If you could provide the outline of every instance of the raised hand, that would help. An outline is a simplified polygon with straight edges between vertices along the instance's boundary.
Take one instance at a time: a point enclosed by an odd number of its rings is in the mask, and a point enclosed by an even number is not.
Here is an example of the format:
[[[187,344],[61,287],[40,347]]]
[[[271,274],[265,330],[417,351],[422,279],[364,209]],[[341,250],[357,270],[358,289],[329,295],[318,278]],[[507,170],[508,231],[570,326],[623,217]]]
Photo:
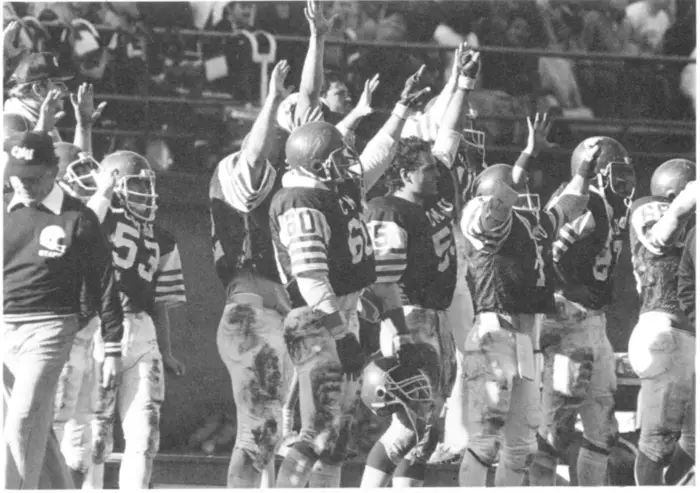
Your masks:
[[[373,78],[365,81],[364,89],[353,111],[359,116],[365,116],[370,114],[374,111],[372,107],[372,96],[379,84],[379,74],[375,74]]]
[[[319,1],[307,0],[307,6],[304,10],[312,35],[319,36],[323,36],[329,32],[333,24],[338,17],[338,14],[334,15],[331,19],[326,19],[324,15]]]
[[[598,141],[596,141],[587,143],[583,153],[582,159],[577,174],[591,178],[595,175],[595,164],[600,156],[602,149]]]
[[[45,132],[49,132],[54,129],[56,122],[65,115],[65,111],[59,111],[62,103],[63,94],[61,90],[55,89],[48,92],[39,110],[39,117],[35,129],[36,131]]]
[[[84,83],[79,86],[77,93],[70,93],[70,99],[75,112],[76,122],[79,127],[91,127],[99,119],[108,102],[102,102],[96,109],[94,105],[94,96],[92,84]]]
[[[430,94],[431,90],[430,87],[425,87],[420,90],[420,87],[423,83],[422,79],[426,66],[422,65],[417,72],[410,76],[406,81],[403,90],[401,94],[400,103],[410,108],[414,108],[418,106],[423,99]]]
[[[24,51],[24,48],[15,44],[17,40],[17,36],[21,28],[21,26],[19,22],[13,19],[5,28],[3,32],[3,54],[5,62],[6,64],[9,59],[16,57]]]
[[[480,59],[480,53],[469,49],[466,43],[463,43],[461,47],[460,64],[461,74],[470,79],[476,79],[479,74],[481,66]]]
[[[290,67],[287,60],[280,60],[275,66],[272,72],[270,79],[269,95],[282,99],[286,98],[289,93],[287,88],[285,88],[284,83],[290,69]]]
[[[547,138],[552,126],[552,122],[548,120],[548,114],[541,115],[540,113],[536,113],[534,123],[530,117],[527,118],[528,130],[529,131],[526,152],[533,156],[537,156],[542,150],[550,149],[558,146],[557,145],[548,141]]]

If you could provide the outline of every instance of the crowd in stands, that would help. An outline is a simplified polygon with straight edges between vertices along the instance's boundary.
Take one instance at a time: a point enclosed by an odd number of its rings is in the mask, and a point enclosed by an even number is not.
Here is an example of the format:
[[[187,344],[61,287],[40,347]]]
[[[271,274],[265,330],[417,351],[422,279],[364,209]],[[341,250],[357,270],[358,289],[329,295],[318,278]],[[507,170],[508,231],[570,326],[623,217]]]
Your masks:
[[[574,53],[599,52],[621,55],[673,55],[694,58],[696,47],[695,0],[544,0],[502,1],[472,0],[464,1],[377,2],[331,1],[322,4],[335,17],[323,66],[335,72],[327,75],[327,89],[348,93],[353,101],[360,94],[364,81],[379,72],[381,81],[374,100],[379,110],[389,105],[388,95],[396,94],[405,79],[424,63],[437,88],[451,66],[449,49],[428,51],[336,44],[332,40],[420,43],[453,47],[465,40],[474,45],[562,51]],[[231,38],[183,35],[181,29],[242,33],[262,30],[279,36],[309,36],[303,13],[304,2],[236,2],[202,2],[4,3],[6,24],[13,16],[23,19],[23,42],[30,49],[51,48],[76,65],[79,75],[74,82],[92,81],[97,94],[146,95],[198,98],[223,95],[240,106],[259,104],[261,66],[251,59],[251,38],[242,35]],[[518,116],[548,109],[571,118],[631,118],[693,120],[695,116],[694,64],[553,58],[485,51],[483,72],[472,105],[480,115]],[[129,138],[126,145],[151,156],[164,169],[177,160],[177,168],[207,168],[228,152],[245,131],[219,109],[168,103],[121,102],[108,105],[101,126],[130,130],[167,130],[195,135],[189,139],[173,139],[167,144],[157,139]],[[292,81],[300,76],[306,43],[281,40],[277,43],[276,58],[290,60]],[[483,122],[492,141],[514,143],[520,138],[512,123]],[[270,49],[268,38],[256,36],[261,53]],[[99,24],[113,27],[115,32],[97,31]],[[109,147],[115,143],[104,137],[102,145]],[[55,21],[44,28],[38,21]]]

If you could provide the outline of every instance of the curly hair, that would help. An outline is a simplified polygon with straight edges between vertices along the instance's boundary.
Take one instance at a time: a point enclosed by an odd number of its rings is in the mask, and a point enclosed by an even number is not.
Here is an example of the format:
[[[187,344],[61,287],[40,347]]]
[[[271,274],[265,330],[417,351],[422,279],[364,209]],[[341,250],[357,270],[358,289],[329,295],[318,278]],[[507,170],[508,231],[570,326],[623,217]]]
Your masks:
[[[397,150],[390,167],[385,174],[385,184],[389,193],[391,193],[404,187],[401,175],[401,170],[414,171],[422,165],[418,157],[423,152],[431,153],[432,143],[417,137],[401,138],[397,146]]]

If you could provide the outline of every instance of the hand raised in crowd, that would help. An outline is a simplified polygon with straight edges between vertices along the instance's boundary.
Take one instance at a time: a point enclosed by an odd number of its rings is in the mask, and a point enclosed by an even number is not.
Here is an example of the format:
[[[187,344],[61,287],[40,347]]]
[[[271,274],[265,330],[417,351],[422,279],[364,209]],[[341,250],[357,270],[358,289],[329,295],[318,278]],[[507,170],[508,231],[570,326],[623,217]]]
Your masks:
[[[362,117],[371,114],[374,110],[372,107],[372,96],[379,84],[379,74],[377,74],[371,79],[365,80],[364,89],[353,111],[358,116]]]
[[[525,151],[532,156],[537,156],[541,151],[557,147],[557,145],[548,141],[547,138],[551,130],[553,122],[549,121],[547,113],[541,114],[537,113],[533,122],[530,116],[527,118],[528,130],[529,131],[527,145]]]
[[[79,86],[77,93],[70,93],[70,99],[75,112],[76,122],[79,127],[92,127],[100,117],[108,102],[102,102],[95,109],[94,102],[93,84],[84,83]]]
[[[305,15],[309,24],[312,36],[323,36],[327,34],[338,17],[338,13],[329,19],[326,19],[319,1],[307,0],[307,6],[304,10]]]
[[[62,102],[63,94],[61,90],[55,89],[48,92],[39,110],[39,117],[34,130],[41,132],[49,132],[53,130],[58,120],[65,116],[65,112],[60,110]]]
[[[285,60],[280,60],[275,66],[270,77],[269,95],[277,98],[281,100],[287,97],[290,93],[289,89],[285,87],[284,83],[290,70],[289,63]]]
[[[19,55],[26,49],[16,44],[18,34],[21,28],[21,26],[19,22],[13,19],[5,28],[3,32],[3,54],[5,62],[10,59]]]
[[[430,87],[419,88],[424,84],[423,77],[426,66],[422,65],[417,72],[412,75],[406,80],[403,91],[402,91],[399,103],[410,108],[417,108],[423,100],[430,95],[431,91]]]

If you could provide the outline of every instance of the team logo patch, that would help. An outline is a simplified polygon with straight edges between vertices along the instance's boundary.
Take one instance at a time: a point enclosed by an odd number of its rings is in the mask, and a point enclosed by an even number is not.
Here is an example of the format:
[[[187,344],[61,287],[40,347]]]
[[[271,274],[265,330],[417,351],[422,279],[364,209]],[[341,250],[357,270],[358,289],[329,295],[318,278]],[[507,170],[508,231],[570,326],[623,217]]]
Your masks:
[[[55,258],[60,257],[65,253],[66,249],[65,241],[66,233],[60,226],[55,225],[51,225],[46,227],[41,231],[39,239],[40,246],[44,248],[39,249],[38,254],[42,257]]]

